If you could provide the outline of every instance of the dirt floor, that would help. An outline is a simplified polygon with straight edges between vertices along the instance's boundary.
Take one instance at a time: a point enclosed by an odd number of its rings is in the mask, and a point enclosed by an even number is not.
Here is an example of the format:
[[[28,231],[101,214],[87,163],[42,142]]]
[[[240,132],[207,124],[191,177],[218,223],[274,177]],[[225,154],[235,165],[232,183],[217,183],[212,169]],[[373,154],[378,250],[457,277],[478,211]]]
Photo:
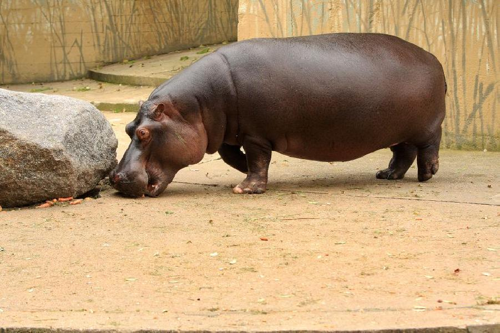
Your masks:
[[[215,155],[208,156],[199,164],[182,170],[160,198],[127,199],[106,188],[99,199],[89,199],[78,205],[60,204],[48,209],[25,208],[0,212],[0,327],[39,327],[93,329],[258,330],[341,330],[478,325],[500,323],[500,153],[442,151],[440,172],[430,181],[422,184],[416,181],[416,168],[412,167],[403,181],[385,181],[374,179],[377,169],[386,168],[391,151],[385,150],[348,163],[324,163],[300,160],[274,153],[270,173],[269,191],[263,195],[234,195],[230,188],[243,179],[243,175],[227,166]],[[120,140],[120,156],[129,143],[123,128],[135,115],[129,113],[106,113]]]

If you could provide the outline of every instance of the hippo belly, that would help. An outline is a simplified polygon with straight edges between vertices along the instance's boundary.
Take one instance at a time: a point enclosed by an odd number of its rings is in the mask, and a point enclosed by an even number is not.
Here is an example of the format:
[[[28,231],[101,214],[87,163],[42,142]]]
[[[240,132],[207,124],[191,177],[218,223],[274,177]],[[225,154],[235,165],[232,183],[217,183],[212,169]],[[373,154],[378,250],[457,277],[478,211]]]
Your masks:
[[[414,45],[388,35],[333,34],[329,35],[277,40],[252,40],[239,53],[246,55],[233,60],[232,54],[227,56],[233,70],[233,77],[238,90],[238,108],[241,134],[260,136],[271,142],[274,150],[293,157],[324,161],[351,160],[379,149],[406,142],[421,144],[428,141],[439,128],[444,117],[444,77],[441,66],[435,57]]]

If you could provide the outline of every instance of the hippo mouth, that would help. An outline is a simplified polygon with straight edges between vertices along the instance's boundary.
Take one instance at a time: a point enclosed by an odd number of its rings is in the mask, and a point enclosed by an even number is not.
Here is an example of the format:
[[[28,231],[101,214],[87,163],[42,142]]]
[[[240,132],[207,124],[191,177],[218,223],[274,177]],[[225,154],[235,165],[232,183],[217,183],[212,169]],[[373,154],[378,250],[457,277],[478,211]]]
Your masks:
[[[146,172],[148,179],[147,186],[144,194],[151,197],[155,197],[159,196],[163,192],[164,192],[167,187],[171,181],[173,177],[170,179],[161,171],[155,168],[147,169],[146,167]]]
[[[149,180],[146,188],[145,195],[152,197],[155,197],[159,195],[159,182],[154,180]]]

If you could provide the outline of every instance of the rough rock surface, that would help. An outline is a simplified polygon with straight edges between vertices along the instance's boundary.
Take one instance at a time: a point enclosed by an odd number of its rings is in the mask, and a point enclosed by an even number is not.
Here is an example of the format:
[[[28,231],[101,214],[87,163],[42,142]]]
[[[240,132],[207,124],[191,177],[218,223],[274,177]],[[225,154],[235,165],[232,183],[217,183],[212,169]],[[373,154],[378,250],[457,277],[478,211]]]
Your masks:
[[[21,93],[0,89],[0,206],[11,207],[27,205],[58,197],[79,196],[93,189],[97,184],[116,164],[116,156],[117,140],[108,121],[94,106],[87,102],[67,97],[41,94]]]

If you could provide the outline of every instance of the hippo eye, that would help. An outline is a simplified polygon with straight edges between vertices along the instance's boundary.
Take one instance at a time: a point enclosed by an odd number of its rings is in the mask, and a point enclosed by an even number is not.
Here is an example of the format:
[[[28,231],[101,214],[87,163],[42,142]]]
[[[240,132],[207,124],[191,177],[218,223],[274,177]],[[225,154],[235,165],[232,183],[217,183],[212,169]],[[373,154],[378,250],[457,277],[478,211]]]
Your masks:
[[[142,141],[143,140],[147,140],[149,138],[150,134],[148,130],[144,128],[140,128],[136,130],[136,134],[138,138]]]

